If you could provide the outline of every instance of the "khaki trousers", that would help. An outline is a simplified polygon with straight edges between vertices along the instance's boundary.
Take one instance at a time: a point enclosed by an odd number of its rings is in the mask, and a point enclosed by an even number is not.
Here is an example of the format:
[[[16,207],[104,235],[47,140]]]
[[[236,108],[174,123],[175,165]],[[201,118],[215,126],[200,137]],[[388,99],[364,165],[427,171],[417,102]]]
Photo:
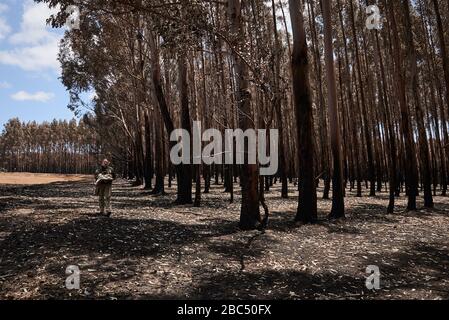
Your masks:
[[[98,190],[99,199],[100,213],[104,213],[106,208],[106,212],[110,212],[111,210],[111,198],[112,184],[101,184],[97,186]]]

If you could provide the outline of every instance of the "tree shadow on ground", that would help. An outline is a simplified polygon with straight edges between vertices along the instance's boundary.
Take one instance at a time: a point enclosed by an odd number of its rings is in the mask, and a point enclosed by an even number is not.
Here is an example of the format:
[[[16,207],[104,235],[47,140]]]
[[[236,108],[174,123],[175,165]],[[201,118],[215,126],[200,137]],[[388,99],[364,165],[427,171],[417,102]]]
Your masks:
[[[3,202],[0,207],[0,212],[5,211],[10,208],[24,208],[32,205],[34,209],[41,210],[54,210],[62,208],[70,209],[68,208],[78,209],[86,207],[86,203],[93,205],[97,205],[97,199],[94,193],[94,187],[92,182],[86,181],[78,181],[77,183],[57,182],[51,183],[44,185],[35,185],[25,186],[21,185],[13,186],[0,186],[0,191],[3,196]],[[121,180],[113,186],[112,200],[114,208],[121,209],[138,209],[144,207],[162,208],[163,209],[191,207],[193,205],[179,206],[175,204],[176,196],[175,189],[169,190],[163,195],[154,195],[149,191],[144,190],[139,187],[131,187],[127,181]],[[220,209],[227,209],[230,205],[225,193],[218,195],[212,194],[203,195],[202,200],[202,206]]]
[[[127,219],[98,217],[73,220],[67,223],[60,225],[49,223],[15,226],[8,229],[15,229],[0,242],[0,251],[2,258],[0,265],[0,274],[16,274],[34,269],[45,264],[47,258],[51,257],[59,252],[72,256],[108,254],[112,260],[130,259],[138,260],[139,257],[156,257],[165,253],[176,252],[179,246],[203,241],[207,238],[230,234],[238,230],[234,222],[222,222],[212,225],[199,224],[187,225],[170,221],[147,219]]]
[[[406,249],[396,253],[377,255],[368,255],[368,261],[372,261],[372,264],[379,266],[381,274],[381,285],[383,289],[403,291],[405,290],[414,291],[422,289],[428,291],[436,291],[444,299],[449,299],[449,249],[446,247],[438,247],[433,244],[418,242],[410,244]]]
[[[223,299],[263,300],[268,299],[302,300],[323,299],[399,299],[408,297],[405,292],[425,290],[425,292],[436,291],[442,299],[449,299],[449,293],[447,282],[449,275],[449,253],[447,249],[441,249],[431,245],[416,243],[407,248],[406,252],[394,253],[380,257],[367,258],[380,267],[381,277],[381,288],[377,290],[368,290],[365,283],[367,275],[363,267],[356,275],[344,272],[338,273],[323,269],[319,273],[308,270],[301,271],[289,269],[285,270],[277,270],[269,269],[253,271],[240,271],[228,269],[220,272],[211,272],[204,266],[198,268],[187,291],[177,294],[161,294],[140,292],[133,294],[128,291],[119,289],[111,293],[101,292],[94,298],[107,299],[112,297],[122,299],[204,299],[208,300]],[[68,291],[53,284],[47,283],[42,289],[51,293],[52,296],[66,296]],[[88,279],[88,288],[100,287],[115,280],[110,278]],[[125,275],[123,279],[136,280],[133,276]],[[209,247],[215,251],[222,252],[218,247]],[[78,295],[82,298],[90,298],[89,296]],[[261,253],[256,249],[256,256]],[[391,262],[386,265],[385,261]]]
[[[409,291],[414,290],[437,291],[441,298],[445,299],[449,298],[448,280],[449,276],[449,249],[442,249],[431,245],[416,243],[410,246],[406,252],[395,253],[378,257],[368,257],[368,261],[372,261],[379,266],[381,274],[381,288],[377,291],[368,290],[365,285],[366,277],[365,270],[360,270],[359,276],[347,274],[332,273],[324,270],[315,274],[309,271],[287,270],[280,271],[270,270],[259,271],[254,273],[248,272],[227,272],[203,278],[197,280],[198,285],[193,287],[189,295],[200,299],[318,299],[387,299],[392,297],[401,298],[405,290]],[[386,265],[385,261],[394,262]]]
[[[347,299],[351,298],[355,299],[364,297],[366,295],[375,296],[374,292],[370,292],[366,289],[363,277],[357,278],[346,275],[337,275],[326,272],[313,274],[309,272],[305,272],[296,270],[264,270],[256,273],[246,272],[230,272],[223,274],[214,275],[205,279],[198,279],[198,285],[192,288],[190,295],[200,299],[284,299],[315,299],[332,298]]]

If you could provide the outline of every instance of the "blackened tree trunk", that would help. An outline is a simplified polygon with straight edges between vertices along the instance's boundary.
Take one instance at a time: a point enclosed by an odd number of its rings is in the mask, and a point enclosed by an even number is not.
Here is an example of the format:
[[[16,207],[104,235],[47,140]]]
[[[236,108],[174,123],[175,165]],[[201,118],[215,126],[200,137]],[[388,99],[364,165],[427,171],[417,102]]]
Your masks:
[[[410,13],[409,0],[402,0],[402,6],[404,14],[406,43],[408,59],[408,69],[410,73],[411,83],[415,107],[416,117],[416,121],[418,128],[418,136],[422,173],[424,192],[424,206],[428,208],[433,208],[434,206],[432,192],[431,163],[426,131],[424,123],[424,113],[421,105],[419,93],[420,93],[418,82],[418,70],[416,53],[411,20]]]
[[[281,47],[277,27],[276,5],[274,0],[272,0],[272,13],[273,21],[274,43],[274,78],[273,80],[275,93],[274,94],[273,102],[276,112],[278,125],[279,135],[279,153],[278,157],[279,169],[279,173],[281,181],[281,198],[288,198],[288,183],[286,171],[286,158],[285,154],[284,131],[284,124],[282,112],[282,105],[281,100],[282,94],[280,86],[280,76],[281,67],[280,69],[281,57]]]
[[[344,207],[344,196],[343,179],[341,147],[340,128],[337,101],[337,95],[335,74],[333,46],[332,43],[333,39],[332,35],[331,12],[331,0],[327,1],[323,1],[324,37],[325,49],[326,71],[328,91],[329,117],[330,119],[331,145],[333,160],[333,178],[332,182],[333,192],[332,209],[330,214],[330,218],[341,218],[345,216]]]
[[[370,196],[375,196],[375,168],[373,154],[373,146],[371,133],[370,128],[370,122],[368,118],[363,82],[362,73],[362,66],[360,60],[359,46],[355,22],[355,12],[354,7],[353,0],[349,0],[350,6],[350,15],[352,31],[353,38],[355,51],[355,60],[357,72],[357,78],[359,86],[360,94],[360,99],[361,115],[363,122],[363,130],[365,138],[366,146],[367,153],[368,177],[370,181]]]
[[[239,125],[242,130],[253,129],[254,125],[251,110],[251,95],[248,78],[249,80],[248,68],[245,62],[240,55],[236,53],[236,50],[241,51],[244,47],[244,41],[245,37],[243,28],[241,12],[241,4],[240,0],[229,0],[228,3],[229,16],[232,36],[236,46],[233,51],[233,60],[236,79],[236,93],[237,105],[239,109]],[[248,164],[245,158],[245,164],[241,166],[242,202],[239,225],[241,229],[246,230],[256,229],[259,225],[261,220],[259,204],[258,181],[258,166],[255,164]]]
[[[416,198],[418,190],[418,176],[415,144],[413,140],[412,129],[409,109],[407,101],[404,76],[401,66],[402,56],[400,44],[399,33],[394,12],[394,5],[392,0],[388,1],[389,20],[391,21],[391,30],[393,38],[392,44],[393,44],[394,73],[397,92],[398,102],[400,107],[401,123],[401,129],[405,144],[405,166],[406,184],[408,199],[407,210],[411,211],[417,209],[416,204]]]
[[[292,74],[295,112],[296,118],[299,167],[299,200],[296,221],[300,221],[304,223],[312,223],[317,221],[317,200],[315,174],[315,162],[313,118],[313,114],[311,96],[309,81],[309,64],[306,37],[302,12],[302,5],[296,0],[289,0],[289,6],[293,35]]]
[[[153,165],[152,153],[151,132],[151,124],[148,110],[145,110],[145,140],[144,175],[144,186],[146,190],[152,190]]]
[[[181,108],[181,127],[189,133],[190,137],[192,137],[192,129],[190,117],[188,85],[187,78],[187,58],[185,52],[180,52],[178,58],[179,85]],[[181,205],[186,204],[192,204],[192,167],[191,160],[189,164],[181,164],[178,169],[177,176],[178,187],[177,192],[177,198],[176,202]],[[192,145],[192,140],[188,142]],[[190,148],[191,152],[193,151],[191,146]]]

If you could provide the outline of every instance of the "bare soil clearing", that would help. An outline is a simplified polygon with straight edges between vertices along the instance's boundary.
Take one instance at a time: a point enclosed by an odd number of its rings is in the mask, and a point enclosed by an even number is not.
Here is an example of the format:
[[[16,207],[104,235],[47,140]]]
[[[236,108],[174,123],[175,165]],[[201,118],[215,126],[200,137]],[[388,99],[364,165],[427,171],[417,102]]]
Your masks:
[[[0,173],[0,185],[36,185],[47,184],[57,182],[72,182],[85,180],[93,178],[91,176],[81,175],[70,175],[56,174],[34,173]]]
[[[449,299],[449,198],[435,197],[436,209],[408,213],[401,211],[405,206],[405,198],[398,199],[398,210],[392,215],[386,215],[387,193],[374,198],[358,198],[350,191],[346,200],[348,219],[336,222],[324,220],[331,207],[331,201],[319,200],[320,223],[309,226],[298,226],[293,223],[297,202],[293,192],[295,186],[290,186],[290,200],[281,199],[279,187],[274,188],[266,196],[271,212],[269,228],[265,233],[240,231],[237,226],[240,200],[237,195],[235,204],[229,204],[228,195],[222,192],[223,187],[214,185],[210,194],[203,195],[202,207],[174,206],[175,189],[167,189],[168,196],[152,196],[124,181],[115,184],[113,194],[114,213],[111,218],[96,217],[97,205],[91,181],[73,181],[30,186],[0,186],[0,298],[15,299],[122,299],[158,299],[162,298],[207,299]],[[81,270],[81,290],[73,291],[65,289],[65,270],[68,265],[78,265]],[[365,288],[365,270],[368,265],[378,265],[381,273],[381,289],[374,292]]]

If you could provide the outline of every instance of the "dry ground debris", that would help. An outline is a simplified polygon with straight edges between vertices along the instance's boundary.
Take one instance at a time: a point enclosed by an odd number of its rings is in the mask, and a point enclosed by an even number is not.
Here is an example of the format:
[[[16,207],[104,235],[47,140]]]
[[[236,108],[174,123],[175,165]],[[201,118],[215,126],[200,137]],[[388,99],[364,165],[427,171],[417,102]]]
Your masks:
[[[168,195],[154,196],[121,180],[114,188],[114,215],[110,218],[95,216],[97,205],[91,181],[67,181],[41,185],[0,185],[0,263],[0,298],[6,299],[222,299],[449,299],[449,198],[435,197],[436,209],[408,213],[403,211],[406,199],[400,198],[394,215],[386,215],[387,196],[356,198],[352,192],[348,192],[346,202],[348,217],[343,221],[331,222],[325,219],[331,204],[328,200],[319,200],[320,221],[317,225],[301,226],[293,224],[297,201],[291,185],[290,200],[281,199],[279,188],[273,188],[265,197],[272,213],[268,229],[265,233],[240,231],[237,226],[239,211],[239,196],[233,205],[221,185],[214,185],[210,194],[203,195],[202,207],[174,206],[175,189],[167,189]],[[365,285],[367,265],[378,265],[381,273],[381,290],[369,291]],[[65,289],[66,268],[70,265],[78,265],[81,271],[81,286],[79,290]]]

